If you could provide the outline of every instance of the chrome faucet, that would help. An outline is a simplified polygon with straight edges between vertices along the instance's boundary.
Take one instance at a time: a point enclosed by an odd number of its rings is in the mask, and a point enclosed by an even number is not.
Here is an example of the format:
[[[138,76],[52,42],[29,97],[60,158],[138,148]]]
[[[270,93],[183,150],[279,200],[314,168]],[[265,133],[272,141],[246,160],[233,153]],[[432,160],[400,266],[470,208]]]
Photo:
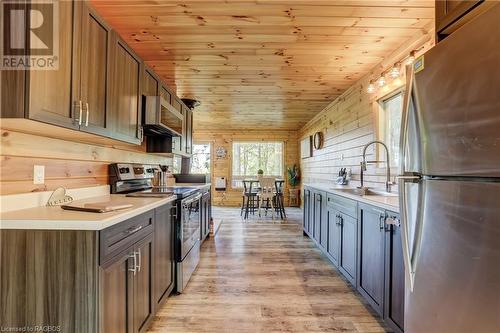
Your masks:
[[[364,146],[363,153],[363,159],[361,163],[361,172],[360,176],[361,188],[365,188],[363,186],[364,179],[363,178],[363,172],[368,170],[367,169],[367,164],[379,163],[384,161],[373,160],[375,161],[367,161],[366,158],[366,152],[368,147],[373,144],[380,144],[385,148],[386,154],[386,173],[387,177],[386,184],[386,190],[387,192],[391,192],[391,186],[395,183],[391,182],[390,171],[390,159],[389,152],[388,148],[384,142],[375,140],[370,142]]]

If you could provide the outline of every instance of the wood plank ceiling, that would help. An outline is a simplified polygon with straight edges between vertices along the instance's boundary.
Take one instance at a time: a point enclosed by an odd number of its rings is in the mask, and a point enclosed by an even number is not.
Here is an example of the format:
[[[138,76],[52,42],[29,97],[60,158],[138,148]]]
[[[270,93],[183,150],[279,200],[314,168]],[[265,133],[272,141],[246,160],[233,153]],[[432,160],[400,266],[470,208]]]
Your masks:
[[[195,128],[217,129],[271,128],[297,130],[323,108],[400,46],[429,32],[434,21],[434,0],[370,0],[362,1],[354,0],[330,1],[316,0],[223,0],[215,1],[193,0],[182,1],[128,0],[93,0],[94,6],[144,60],[171,86],[177,87],[178,96],[199,99],[203,104],[195,110]]]

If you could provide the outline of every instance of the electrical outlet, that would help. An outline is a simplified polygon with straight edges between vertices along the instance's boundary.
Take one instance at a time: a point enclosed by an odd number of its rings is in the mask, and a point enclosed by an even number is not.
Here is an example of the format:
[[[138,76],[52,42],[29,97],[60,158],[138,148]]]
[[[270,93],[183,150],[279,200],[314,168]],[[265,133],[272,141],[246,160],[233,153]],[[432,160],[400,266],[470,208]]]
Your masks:
[[[33,174],[33,184],[44,184],[44,178],[45,166],[41,165],[34,165]]]

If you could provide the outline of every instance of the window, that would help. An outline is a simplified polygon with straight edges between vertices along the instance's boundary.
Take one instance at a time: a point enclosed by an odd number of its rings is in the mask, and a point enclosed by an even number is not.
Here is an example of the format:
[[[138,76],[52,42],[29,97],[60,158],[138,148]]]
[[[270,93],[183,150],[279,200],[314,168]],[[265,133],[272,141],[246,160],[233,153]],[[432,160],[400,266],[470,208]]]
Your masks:
[[[248,178],[256,178],[259,169],[263,170],[265,176],[274,176],[278,178],[283,177],[283,142],[233,142],[232,161],[232,187],[242,187],[241,180]]]
[[[211,156],[211,146],[209,142],[205,144],[193,144],[193,149],[191,163],[191,173],[198,174],[210,174]]]
[[[380,128],[381,132],[379,137],[388,147],[391,159],[390,163],[392,167],[398,166],[399,160],[399,150],[400,132],[403,101],[403,93],[400,91],[395,94],[385,99],[380,102],[381,107],[380,124]],[[379,153],[383,151],[380,149]]]

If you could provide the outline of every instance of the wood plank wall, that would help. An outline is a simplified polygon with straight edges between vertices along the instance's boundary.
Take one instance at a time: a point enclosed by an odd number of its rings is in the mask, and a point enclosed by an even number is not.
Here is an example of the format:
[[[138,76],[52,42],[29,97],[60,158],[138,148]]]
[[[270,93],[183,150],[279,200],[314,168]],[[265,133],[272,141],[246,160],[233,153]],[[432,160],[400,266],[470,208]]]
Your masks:
[[[368,94],[366,89],[371,79],[377,79],[382,71],[387,70],[391,65],[399,60],[412,49],[420,49],[417,55],[423,53],[434,45],[433,33],[425,38],[419,39],[412,45],[406,45],[378,66],[368,75],[361,79],[331,103],[303,127],[298,134],[299,146],[302,139],[319,131],[324,133],[324,145],[322,149],[313,151],[313,156],[300,161],[302,176],[302,183],[317,183],[333,185],[340,168],[351,168],[352,172],[351,186],[356,186],[360,185],[360,165],[364,145],[373,140],[378,140],[378,128],[379,100],[399,89],[402,89],[405,82],[404,69],[402,67],[402,75],[398,81],[389,81],[388,85],[372,94]],[[384,187],[386,178],[385,171],[385,164],[369,165],[365,177],[365,186]],[[378,159],[379,150],[372,145],[368,151],[368,160]],[[397,175],[397,166],[392,166],[391,175]],[[393,186],[393,190],[397,191],[397,187]],[[386,160],[384,155],[380,160]]]
[[[0,146],[0,195],[52,190],[60,186],[71,188],[83,187],[108,184],[108,164],[114,162],[164,164],[171,165],[172,158],[145,153],[145,147],[123,144],[109,139],[109,145],[101,145],[78,142],[78,137],[73,141],[60,139],[20,132],[2,128]],[[45,184],[37,185],[33,184],[33,165],[45,165]],[[79,132],[75,132],[76,137]]]
[[[254,130],[197,130],[194,134],[194,143],[211,143],[212,157],[212,183],[215,184],[215,177],[226,177],[227,183],[227,188],[226,192],[221,192],[213,190],[213,204],[217,206],[240,206],[242,199],[242,189],[236,189],[231,187],[232,149],[232,145],[233,141],[284,141],[284,167],[299,163],[298,158],[298,143],[296,131],[278,130],[271,131],[269,130],[264,131]],[[215,151],[218,147],[222,147],[226,149],[228,155],[224,158],[216,158]],[[286,184],[285,193],[285,201],[286,205],[288,201],[288,184]],[[283,177],[286,176],[284,172]]]

